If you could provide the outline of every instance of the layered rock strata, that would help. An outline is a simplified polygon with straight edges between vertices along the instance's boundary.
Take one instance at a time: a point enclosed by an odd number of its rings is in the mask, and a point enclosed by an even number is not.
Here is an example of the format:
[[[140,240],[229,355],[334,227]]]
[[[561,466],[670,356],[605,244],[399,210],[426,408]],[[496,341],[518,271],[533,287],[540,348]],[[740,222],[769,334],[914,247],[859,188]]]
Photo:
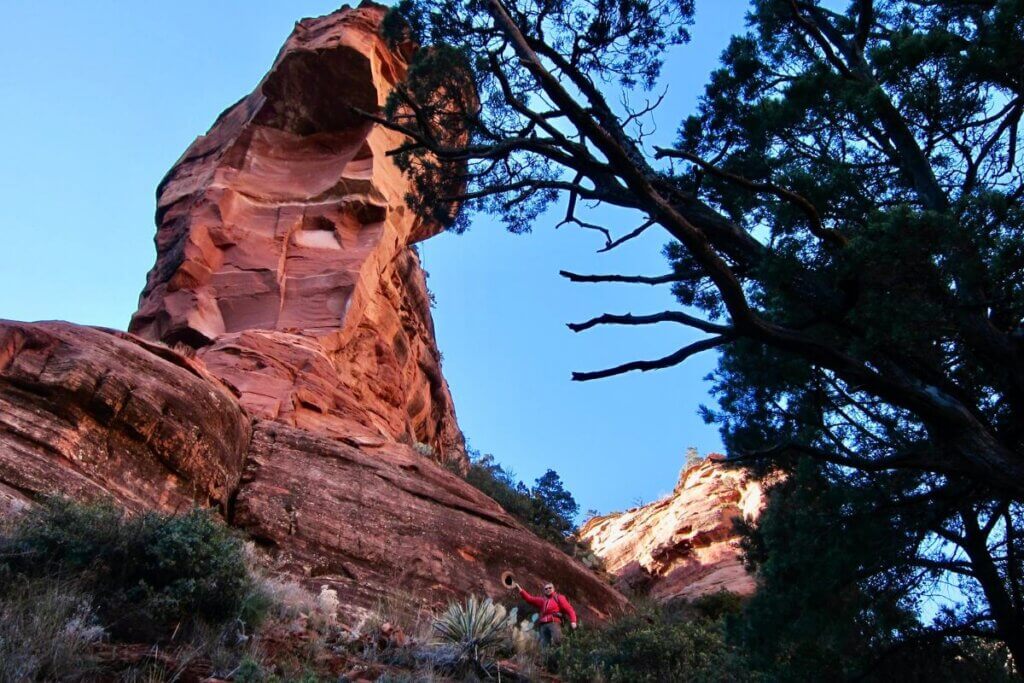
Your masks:
[[[404,71],[413,45],[390,47],[377,35],[385,7],[368,4],[299,23],[256,91],[230,108],[185,153],[158,188],[156,260],[127,333],[59,323],[0,323],[0,513],[25,507],[41,494],[59,493],[81,499],[110,497],[133,509],[180,510],[196,505],[216,507],[230,523],[248,531],[275,567],[313,583],[337,587],[343,605],[369,607],[396,590],[436,603],[472,592],[500,596],[499,574],[508,568],[530,586],[553,580],[572,594],[585,619],[600,619],[625,608],[625,598],[588,570],[533,535],[454,472],[465,466],[465,451],[436,346],[425,277],[413,245],[441,229],[415,216],[404,204],[409,184],[385,154],[402,140],[361,118],[355,109],[377,110]]]
[[[615,589],[549,544],[534,536],[493,501],[460,478],[399,443],[368,447],[327,438],[279,424],[258,421],[232,521],[275,554],[280,567],[299,575],[327,579],[349,603],[371,607],[396,588],[441,602],[471,593],[499,598],[508,593],[500,583],[500,574],[508,569],[530,587],[553,581],[572,595],[582,619],[594,623],[622,610],[626,601]]]
[[[193,348],[217,376],[237,389],[243,406],[255,416],[338,435],[359,434],[428,445],[440,460],[464,460],[465,454],[449,391],[441,373],[425,279],[413,244],[439,232],[441,225],[423,220],[405,206],[408,182],[386,154],[405,140],[399,135],[362,118],[357,110],[377,111],[406,70],[412,44],[390,48],[378,34],[384,7],[368,4],[299,23],[257,89],[224,112],[209,131],[194,142],[160,184],[157,194],[157,257],[128,330],[147,339]]]
[[[672,494],[658,501],[620,513],[592,518],[581,527],[580,536],[603,561],[606,569],[616,577],[616,587],[631,593],[648,595],[661,602],[690,599],[723,590],[749,596],[755,589],[754,580],[742,564],[735,523],[737,519],[755,520],[763,505],[761,484],[739,469],[728,468],[712,457],[684,469]]]
[[[238,486],[251,431],[250,420],[227,389],[198,364],[167,349],[125,334],[59,322],[27,324],[0,320],[0,496],[13,500],[16,491],[22,499],[38,493],[60,493],[78,498],[113,497],[134,509],[187,510],[194,504],[224,506]]]

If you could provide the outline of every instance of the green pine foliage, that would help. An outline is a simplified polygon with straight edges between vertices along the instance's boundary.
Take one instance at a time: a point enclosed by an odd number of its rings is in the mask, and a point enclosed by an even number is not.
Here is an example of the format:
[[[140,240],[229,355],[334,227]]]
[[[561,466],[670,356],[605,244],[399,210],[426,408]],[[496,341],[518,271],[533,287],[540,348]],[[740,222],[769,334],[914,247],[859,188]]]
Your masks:
[[[572,281],[667,284],[681,306],[645,316],[610,313],[569,327],[580,332],[601,325],[683,324],[700,339],[666,356],[573,375],[580,382],[668,367],[709,349],[721,354],[710,380],[716,404],[702,410],[720,428],[729,455],[761,471],[780,470],[792,479],[773,498],[765,532],[751,537],[751,557],[764,579],[763,596],[746,616],[761,627],[729,631],[760,652],[777,647],[794,677],[822,667],[839,676],[868,676],[911,652],[1010,650],[1017,674],[1024,659],[1024,205],[1024,78],[1024,0],[960,0],[751,0],[747,26],[738,26],[694,111],[668,112],[681,122],[672,146],[654,147],[648,113],[664,65],[686,55],[671,49],[687,41],[693,2],[504,0],[500,2],[405,0],[402,31],[427,47],[413,62],[457,64],[478,97],[432,91],[441,76],[417,70],[390,95],[387,125],[400,128],[411,140],[397,156],[421,194],[451,211],[458,206],[499,216],[511,231],[528,232],[557,198],[566,200],[554,221],[589,229],[606,251],[644,231],[663,229],[670,272],[663,274],[563,274]],[[633,212],[642,227],[621,229],[625,212]],[[438,184],[454,177],[466,183],[461,193]],[[808,595],[793,595],[795,579],[805,580]],[[465,210],[451,224],[462,230],[471,215]]]
[[[927,519],[899,511],[877,487],[853,487],[831,480],[807,459],[797,465],[788,479],[771,489],[769,506],[756,526],[747,529],[744,541],[745,558],[760,578],[759,588],[738,617],[728,619],[729,640],[743,650],[751,668],[783,681],[854,680],[881,681],[901,680],[982,682],[1014,680],[1006,647],[959,626],[961,617],[954,612],[946,615],[943,626],[929,629],[919,619],[925,600],[919,590],[921,582],[928,583],[919,558],[918,542],[927,532]],[[946,594],[947,602],[958,596]]]
[[[471,462],[466,477],[467,481],[500,504],[504,509],[542,538],[564,549],[572,548],[571,536],[576,530],[575,520],[579,511],[579,506],[570,492],[566,490],[557,472],[550,469],[536,481],[534,487],[528,487],[513,474],[497,463],[492,455],[483,455],[471,450]]]

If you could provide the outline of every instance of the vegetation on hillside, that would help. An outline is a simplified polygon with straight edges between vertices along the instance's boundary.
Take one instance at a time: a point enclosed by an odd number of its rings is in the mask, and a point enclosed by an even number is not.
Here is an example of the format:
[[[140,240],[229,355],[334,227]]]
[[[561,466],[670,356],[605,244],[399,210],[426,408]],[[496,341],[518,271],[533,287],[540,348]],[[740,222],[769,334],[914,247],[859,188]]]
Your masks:
[[[610,683],[715,682],[728,683],[761,680],[747,665],[740,651],[726,644],[721,614],[711,617],[697,610],[690,610],[646,604],[639,606],[636,612],[617,619],[604,628],[588,629],[568,637],[558,651],[558,672],[564,680],[574,682],[606,681]]]
[[[136,639],[158,642],[195,629],[201,624],[220,625],[237,620],[249,625],[257,622],[265,605],[258,596],[245,559],[242,542],[209,513],[196,510],[177,517],[145,512],[131,517],[113,503],[77,504],[65,499],[53,498],[27,512],[0,541],[0,583],[9,595],[26,582],[45,582],[76,586],[85,604],[109,636],[117,640]]]
[[[529,487],[496,461],[494,456],[470,449],[470,464],[465,476],[468,482],[500,504],[503,508],[537,535],[600,574],[605,574],[602,560],[594,554],[587,543],[581,541],[577,536],[578,526],[579,506],[571,492],[567,490],[557,472],[550,468]]]
[[[468,598],[436,613],[415,596],[386,595],[372,614],[342,628],[337,595],[325,587],[317,597],[297,585],[268,578],[252,560],[239,539],[207,513],[196,511],[178,516],[150,513],[128,516],[109,503],[81,505],[56,498],[35,507],[0,534],[0,680],[173,680],[187,673],[250,682],[329,681],[345,670],[381,680],[474,680],[501,675],[504,680],[538,681],[546,669],[567,681],[772,681],[845,679],[888,624],[882,617],[851,630],[848,619],[819,620],[813,602],[822,601],[839,617],[859,612],[859,595],[833,591],[846,563],[824,555],[813,578],[802,545],[787,564],[774,557],[766,562],[767,590],[748,603],[726,592],[675,605],[638,604],[635,611],[606,623],[567,632],[560,648],[542,651],[533,623],[490,599]],[[1009,681],[1006,651],[987,646],[981,637],[934,641],[896,647],[864,680]],[[817,501],[817,489],[798,478],[787,493],[808,519],[800,533],[781,532],[819,550],[833,500]],[[757,533],[768,538],[786,528],[788,516],[767,519]],[[781,590],[772,583],[795,580],[785,586],[787,605],[775,605]],[[860,548],[860,538],[851,537],[847,548]],[[782,637],[765,639],[768,631],[780,631]],[[877,543],[860,554],[879,552]],[[780,612],[788,621],[773,621]],[[752,559],[761,551],[751,545]]]
[[[194,510],[178,516],[149,512],[129,514],[111,502],[81,503],[50,497],[0,525],[0,681],[169,680],[198,676],[233,677],[237,680],[295,680],[340,636],[329,592],[316,597],[296,584],[272,578],[261,570],[242,540],[210,512]],[[269,669],[262,664],[273,647],[274,663]],[[259,670],[267,674],[261,678],[250,675]]]
[[[579,507],[570,491],[566,490],[559,474],[550,468],[529,487],[496,461],[493,455],[487,454],[482,455],[477,451],[470,450],[470,464],[465,478],[468,482],[497,502],[508,512],[540,537],[564,549],[572,548],[571,538],[577,529],[576,518],[579,512]]]

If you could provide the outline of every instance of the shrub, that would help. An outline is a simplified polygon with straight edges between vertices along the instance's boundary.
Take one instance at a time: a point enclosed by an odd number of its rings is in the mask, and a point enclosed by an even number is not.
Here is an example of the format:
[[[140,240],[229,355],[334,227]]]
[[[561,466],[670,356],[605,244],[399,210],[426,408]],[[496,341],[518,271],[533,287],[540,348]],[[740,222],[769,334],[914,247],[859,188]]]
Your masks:
[[[716,592],[701,596],[684,605],[681,609],[693,612],[696,616],[714,621],[740,614],[745,604],[746,598],[738,594],[723,589]]]
[[[27,512],[9,531],[0,567],[15,577],[76,581],[91,598],[97,616],[116,640],[157,641],[169,637],[174,631],[187,633],[196,623],[221,624],[234,620],[255,623],[267,604],[254,589],[241,541],[210,514],[197,510],[177,517],[148,512],[130,517],[111,503],[81,504],[62,499],[51,499]]]
[[[604,628],[569,632],[558,650],[559,675],[566,681],[651,682],[685,681],[700,682],[730,682],[754,680],[737,652],[726,645],[720,623],[704,619],[685,620],[660,608],[650,607],[618,619]]]

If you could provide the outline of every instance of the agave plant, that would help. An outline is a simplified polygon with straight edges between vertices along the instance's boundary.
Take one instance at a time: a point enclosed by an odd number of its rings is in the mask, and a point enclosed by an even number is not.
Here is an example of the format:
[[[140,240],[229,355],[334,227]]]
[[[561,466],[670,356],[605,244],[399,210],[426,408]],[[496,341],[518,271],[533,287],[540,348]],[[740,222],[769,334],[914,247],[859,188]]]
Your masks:
[[[441,643],[450,647],[456,660],[463,663],[471,663],[485,668],[485,660],[502,646],[509,644],[512,630],[517,621],[517,609],[508,610],[500,604],[495,603],[489,598],[481,600],[474,596],[470,596],[465,603],[455,602],[450,603],[446,611],[435,619],[433,625],[435,634]]]

